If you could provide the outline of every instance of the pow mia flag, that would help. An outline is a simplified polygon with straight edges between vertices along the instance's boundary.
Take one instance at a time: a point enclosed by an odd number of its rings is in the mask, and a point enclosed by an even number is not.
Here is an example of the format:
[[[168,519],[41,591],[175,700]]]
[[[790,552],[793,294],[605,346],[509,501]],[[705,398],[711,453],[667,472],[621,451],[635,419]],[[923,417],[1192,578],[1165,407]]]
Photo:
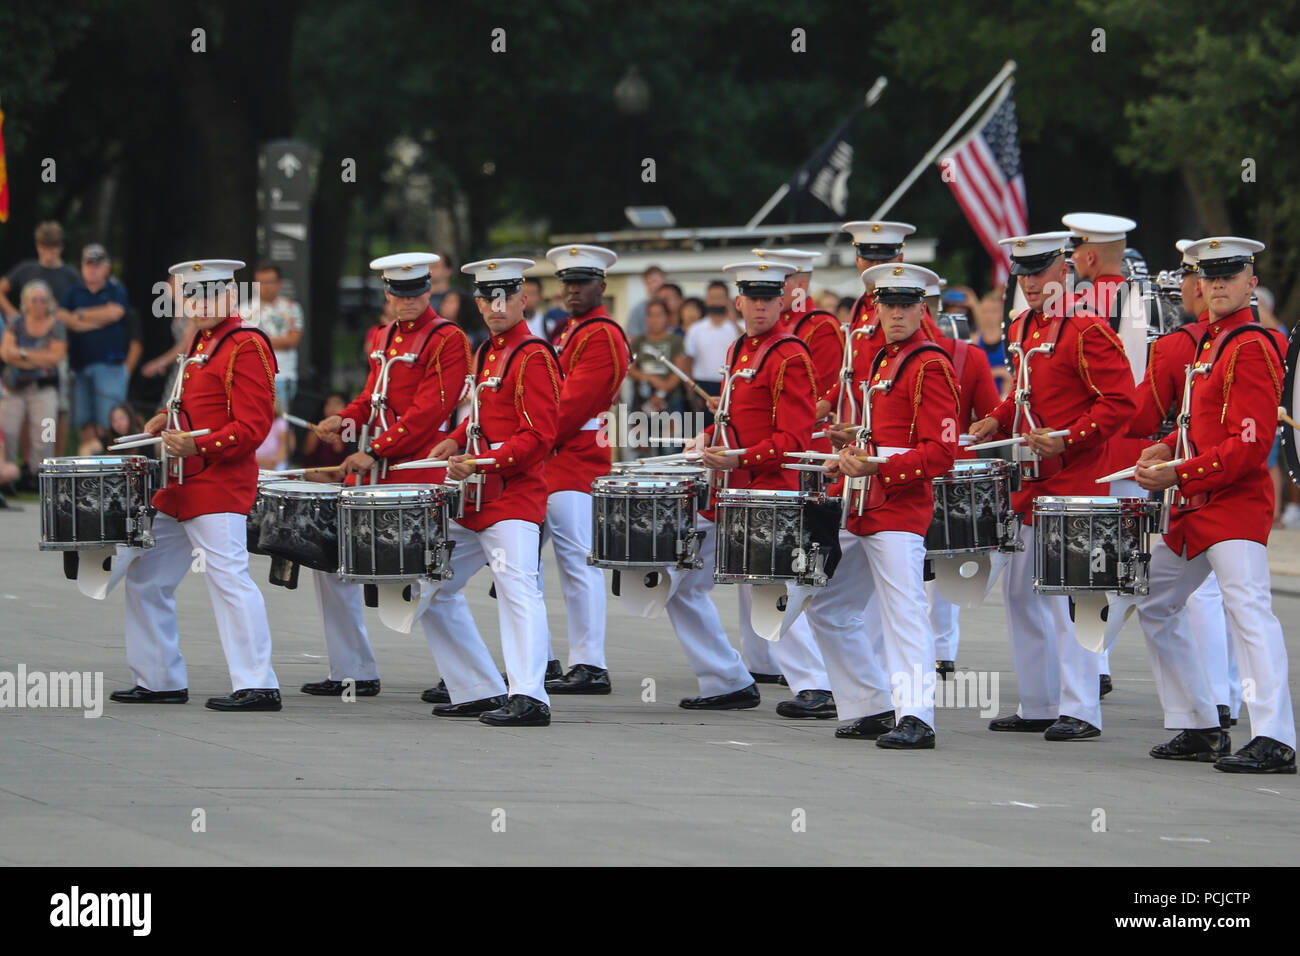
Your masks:
[[[861,110],[857,110],[844,122],[796,172],[790,182],[790,191],[797,205],[803,195],[815,200],[841,220],[846,216],[848,204],[848,180],[852,169],[854,149],[848,138],[848,133],[853,120]]]

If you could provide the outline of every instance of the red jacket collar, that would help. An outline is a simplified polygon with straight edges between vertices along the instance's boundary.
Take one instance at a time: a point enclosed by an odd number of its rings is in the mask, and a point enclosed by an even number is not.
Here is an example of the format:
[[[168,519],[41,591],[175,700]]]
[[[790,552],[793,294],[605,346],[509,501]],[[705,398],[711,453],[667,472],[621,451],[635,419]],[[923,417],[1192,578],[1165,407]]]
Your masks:
[[[494,347],[500,347],[517,343],[532,336],[526,320],[521,320],[509,329],[497,335],[493,335],[490,341]]]
[[[399,328],[404,332],[413,332],[418,331],[431,322],[438,316],[435,311],[430,305],[423,313],[413,320],[398,320]]]

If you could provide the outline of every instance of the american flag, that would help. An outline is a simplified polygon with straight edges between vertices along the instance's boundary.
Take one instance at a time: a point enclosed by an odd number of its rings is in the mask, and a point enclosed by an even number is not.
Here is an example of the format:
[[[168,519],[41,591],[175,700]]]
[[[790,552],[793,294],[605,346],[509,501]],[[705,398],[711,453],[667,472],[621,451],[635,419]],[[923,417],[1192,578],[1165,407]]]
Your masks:
[[[993,262],[993,279],[995,286],[1004,283],[1009,273],[1010,257],[1006,247],[998,245],[998,239],[1028,233],[1026,192],[1021,165],[1017,123],[1012,92],[1012,81],[1008,80],[974,130],[957,147],[939,162],[941,173]]]

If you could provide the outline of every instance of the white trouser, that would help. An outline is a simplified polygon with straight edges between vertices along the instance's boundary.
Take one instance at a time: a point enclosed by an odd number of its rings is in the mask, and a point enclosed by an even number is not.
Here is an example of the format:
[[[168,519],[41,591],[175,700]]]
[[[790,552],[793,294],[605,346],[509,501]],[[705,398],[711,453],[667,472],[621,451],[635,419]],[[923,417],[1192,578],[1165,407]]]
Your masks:
[[[1238,717],[1241,706],[1241,685],[1236,656],[1228,635],[1228,624],[1222,596],[1215,574],[1211,572],[1203,583],[1187,600],[1191,638],[1206,663],[1216,704],[1228,704],[1232,718]]]
[[[800,616],[777,642],[771,642],[759,637],[751,625],[751,612],[753,596],[753,585],[741,584],[738,589],[739,629],[742,636],[742,659],[744,659],[743,647],[752,640],[769,646],[771,658],[778,670],[770,672],[784,675],[791,690],[796,693],[806,690],[829,690],[829,681],[823,660],[805,617]],[[787,592],[793,601],[793,591],[787,586]]]
[[[1033,590],[1035,542],[1033,527],[1021,524],[1019,536],[1026,549],[1008,555],[1002,581],[1012,654],[1020,695],[1019,715],[1028,720],[1054,719],[1065,716],[1085,721],[1099,728],[1102,724],[1099,684],[1103,663],[1102,655],[1085,649],[1076,639],[1067,595],[1038,595]]]
[[[586,563],[592,544],[592,495],[583,492],[569,490],[552,493],[548,498],[545,524],[542,530],[542,543],[552,541],[568,618],[569,646],[568,665],[585,664],[602,669],[606,668],[605,649],[606,607],[605,580],[603,571]],[[545,596],[543,565],[539,557],[537,580],[538,590]],[[548,628],[548,659],[555,657],[550,648]]]
[[[1212,570],[1217,578],[1228,620],[1228,632],[1238,658],[1252,736],[1266,736],[1295,748],[1296,733],[1288,680],[1288,662],[1282,628],[1271,608],[1270,579],[1266,548],[1258,542],[1233,540],[1217,543],[1191,560],[1176,554],[1160,538],[1153,547],[1150,568],[1150,593],[1139,601],[1138,609],[1168,729],[1218,727],[1217,698],[1207,662],[1191,635],[1187,600]]]
[[[140,551],[125,575],[125,639],[128,663],[137,685],[156,692],[188,688],[186,666],[180,650],[174,591],[191,567],[202,570],[212,601],[219,636],[228,665],[233,690],[279,688],[271,663],[272,643],[263,595],[251,579],[248,566],[246,515],[225,513],[201,515],[181,523],[160,511],[153,520],[154,547]]]
[[[1150,494],[1133,479],[1120,479],[1109,484],[1109,494],[1114,497],[1129,498],[1148,498]],[[1100,653],[1102,657],[1101,674],[1111,674],[1109,662],[1110,647]]]
[[[378,669],[365,624],[363,592],[361,583],[343,581],[337,573],[311,570],[330,664],[329,680],[342,681],[350,678],[357,681],[378,679]]]
[[[499,672],[475,624],[462,589],[483,566],[490,565],[495,583],[503,657],[509,682],[508,693],[550,703],[544,687],[548,635],[545,604],[536,582],[540,527],[524,520],[503,520],[476,533],[451,522],[449,538],[456,543],[451,556],[452,579],[441,584],[421,618],[431,651],[454,704],[507,694]]]
[[[773,655],[773,643],[763,639],[750,627],[742,614],[741,641],[741,656],[748,670],[756,674],[779,674],[780,670]]]
[[[959,620],[960,608],[944,599],[939,593],[936,586],[937,581],[932,580],[924,583],[928,600],[929,620],[935,635],[935,648],[936,660],[955,661],[957,657],[960,633]]]
[[[704,532],[699,551],[704,564],[700,569],[685,570],[668,568],[676,589],[666,603],[666,610],[689,663],[699,681],[701,696],[710,697],[734,692],[749,686],[754,682],[740,655],[730,643],[710,594],[713,587],[715,524],[700,516],[697,527]]]
[[[886,531],[864,536],[840,531],[842,557],[828,585],[815,593],[805,613],[824,658],[841,722],[893,710],[898,720],[911,715],[934,727],[935,656],[933,631],[930,626],[923,582],[924,538],[913,533]],[[869,618],[879,615],[879,643],[872,638]]]

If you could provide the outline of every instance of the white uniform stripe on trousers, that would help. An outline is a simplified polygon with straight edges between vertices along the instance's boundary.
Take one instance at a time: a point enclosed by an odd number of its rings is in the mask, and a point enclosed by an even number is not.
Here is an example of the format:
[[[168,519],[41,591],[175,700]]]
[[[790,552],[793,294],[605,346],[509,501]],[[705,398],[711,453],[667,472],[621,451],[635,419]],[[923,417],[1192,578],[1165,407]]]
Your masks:
[[[364,601],[361,583],[343,581],[337,573],[313,570],[312,575],[330,664],[329,679],[339,681],[350,678],[356,681],[379,679],[378,669],[364,620]]]
[[[498,619],[503,656],[509,681],[508,694],[526,696],[549,704],[544,685],[548,636],[545,605],[536,582],[540,530],[538,524],[510,518],[474,533],[453,521],[449,536],[455,543],[451,558],[453,578],[441,584],[421,618],[426,637],[454,704],[501,695],[508,691],[471,615],[463,589],[485,564],[490,566],[496,586]]]
[[[201,515],[181,523],[161,512],[153,519],[154,548],[142,550],[126,572],[124,588],[126,613],[125,637],[128,662],[136,684],[151,690],[177,690],[188,686],[187,670],[179,646],[179,632],[175,606],[175,590],[196,559],[195,550],[201,554],[203,573],[213,606],[217,628],[230,673],[232,690],[280,687],[271,664],[271,638],[263,596],[250,577],[246,544],[246,515],[225,513]]]
[[[1040,595],[1033,591],[1035,539],[1032,526],[1022,525],[1019,532],[1025,550],[1009,555],[1002,574],[1002,584],[1012,653],[1020,695],[1019,715],[1028,720],[1055,719],[1066,716],[1085,721],[1099,728],[1102,724],[1099,682],[1103,664],[1102,655],[1083,648],[1075,638],[1066,595]]]
[[[606,603],[604,571],[586,563],[592,545],[592,495],[580,491],[568,490],[553,493],[548,497],[546,519],[542,532],[542,543],[552,541],[568,621],[569,665],[583,664],[605,669]],[[537,589],[545,596],[543,562],[538,560]],[[550,649],[547,656],[554,656]]]
[[[1160,538],[1151,550],[1150,593],[1139,602],[1138,609],[1168,729],[1218,727],[1217,702],[1209,668],[1191,634],[1187,600],[1213,569],[1219,584],[1228,621],[1229,635],[1237,655],[1243,685],[1251,690],[1245,695],[1251,736],[1267,736],[1294,748],[1297,740],[1288,679],[1288,660],[1281,626],[1271,608],[1270,577],[1265,546],[1257,542],[1237,540],[1220,542],[1191,560],[1176,554]]]
[[[754,682],[740,655],[730,643],[710,593],[715,583],[713,579],[715,524],[700,516],[697,527],[704,533],[700,546],[703,567],[687,571],[670,567],[669,574],[676,583],[676,589],[666,604],[666,610],[689,663],[699,681],[700,695],[713,696],[735,692],[749,686]]]

